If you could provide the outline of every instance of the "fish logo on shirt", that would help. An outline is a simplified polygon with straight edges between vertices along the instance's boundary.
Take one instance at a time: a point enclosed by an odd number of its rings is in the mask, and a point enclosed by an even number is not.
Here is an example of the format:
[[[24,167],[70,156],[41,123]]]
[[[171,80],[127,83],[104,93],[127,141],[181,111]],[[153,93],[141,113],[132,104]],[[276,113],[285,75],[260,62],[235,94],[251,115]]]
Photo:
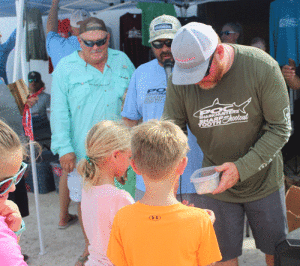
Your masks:
[[[239,105],[235,103],[229,104],[221,104],[219,101],[219,97],[215,99],[212,105],[203,108],[196,112],[193,116],[199,118],[199,124],[198,124],[200,128],[208,128],[217,126],[228,125],[233,123],[237,123],[248,122],[248,114],[245,109],[250,103],[253,97],[250,97],[249,99]]]

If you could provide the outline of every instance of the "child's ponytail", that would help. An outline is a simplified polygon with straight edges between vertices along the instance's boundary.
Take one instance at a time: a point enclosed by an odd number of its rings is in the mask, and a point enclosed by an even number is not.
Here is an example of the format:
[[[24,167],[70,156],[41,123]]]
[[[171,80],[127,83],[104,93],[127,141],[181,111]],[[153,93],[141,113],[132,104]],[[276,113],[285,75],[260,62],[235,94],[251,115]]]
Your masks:
[[[94,126],[88,133],[85,144],[86,148],[86,157],[81,160],[78,165],[77,170],[82,177],[84,182],[84,186],[92,186],[97,185],[99,177],[99,167],[101,167],[101,164],[105,158],[111,155],[115,150],[124,151],[130,149],[131,139],[130,132],[128,128],[121,122],[109,121],[101,121]]]
[[[87,156],[85,158],[80,161],[78,165],[77,170],[80,175],[84,177],[84,183],[89,185],[92,186],[96,184],[93,184],[97,182],[97,180],[94,180],[97,170],[97,167],[94,159]]]

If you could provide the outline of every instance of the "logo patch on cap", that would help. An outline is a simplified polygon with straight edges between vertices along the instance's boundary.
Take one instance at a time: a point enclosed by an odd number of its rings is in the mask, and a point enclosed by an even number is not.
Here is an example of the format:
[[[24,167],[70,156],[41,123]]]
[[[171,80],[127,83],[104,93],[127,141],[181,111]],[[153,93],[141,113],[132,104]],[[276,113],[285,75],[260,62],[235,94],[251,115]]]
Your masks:
[[[168,29],[166,30],[171,30],[173,29],[173,25],[169,23],[162,23],[164,24],[159,24],[154,26],[154,30],[156,31],[160,30],[164,30]]]

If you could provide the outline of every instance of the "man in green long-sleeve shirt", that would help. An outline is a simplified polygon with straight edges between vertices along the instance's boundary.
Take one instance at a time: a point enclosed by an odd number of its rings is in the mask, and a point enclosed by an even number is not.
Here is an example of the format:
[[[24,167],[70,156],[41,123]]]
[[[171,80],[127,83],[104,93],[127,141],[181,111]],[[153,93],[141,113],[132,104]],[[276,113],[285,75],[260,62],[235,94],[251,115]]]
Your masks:
[[[202,195],[195,194],[189,199],[195,206],[214,210],[216,217],[215,228],[223,259],[221,265],[238,265],[238,258],[242,253],[244,214],[246,213],[258,248],[266,254],[267,265],[273,265],[275,246],[286,237],[287,227],[284,195],[283,168],[281,149],[288,140],[291,129],[288,93],[284,80],[277,62],[264,52],[256,48],[237,45],[221,44],[217,35],[211,26],[199,23],[189,23],[178,31],[172,43],[172,53],[175,59],[173,75],[168,84],[164,113],[164,117],[171,119],[183,129],[188,125],[198,142],[204,154],[203,166],[217,166],[215,171],[222,172],[220,184],[212,194]]]

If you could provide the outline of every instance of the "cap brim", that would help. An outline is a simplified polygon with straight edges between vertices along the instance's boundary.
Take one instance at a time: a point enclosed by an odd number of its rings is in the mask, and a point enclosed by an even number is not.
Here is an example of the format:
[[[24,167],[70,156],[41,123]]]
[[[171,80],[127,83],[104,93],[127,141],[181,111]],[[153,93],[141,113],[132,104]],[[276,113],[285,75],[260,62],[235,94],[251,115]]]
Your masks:
[[[163,34],[158,36],[151,39],[149,39],[149,43],[150,43],[156,40],[163,39],[174,39],[175,34],[171,33],[165,33],[167,34]]]
[[[176,65],[176,61],[175,63],[172,76],[172,81],[174,85],[186,85],[195,84],[201,81],[204,77],[208,68],[210,58],[208,58],[205,62],[193,68],[183,69],[184,68],[180,68]]]

